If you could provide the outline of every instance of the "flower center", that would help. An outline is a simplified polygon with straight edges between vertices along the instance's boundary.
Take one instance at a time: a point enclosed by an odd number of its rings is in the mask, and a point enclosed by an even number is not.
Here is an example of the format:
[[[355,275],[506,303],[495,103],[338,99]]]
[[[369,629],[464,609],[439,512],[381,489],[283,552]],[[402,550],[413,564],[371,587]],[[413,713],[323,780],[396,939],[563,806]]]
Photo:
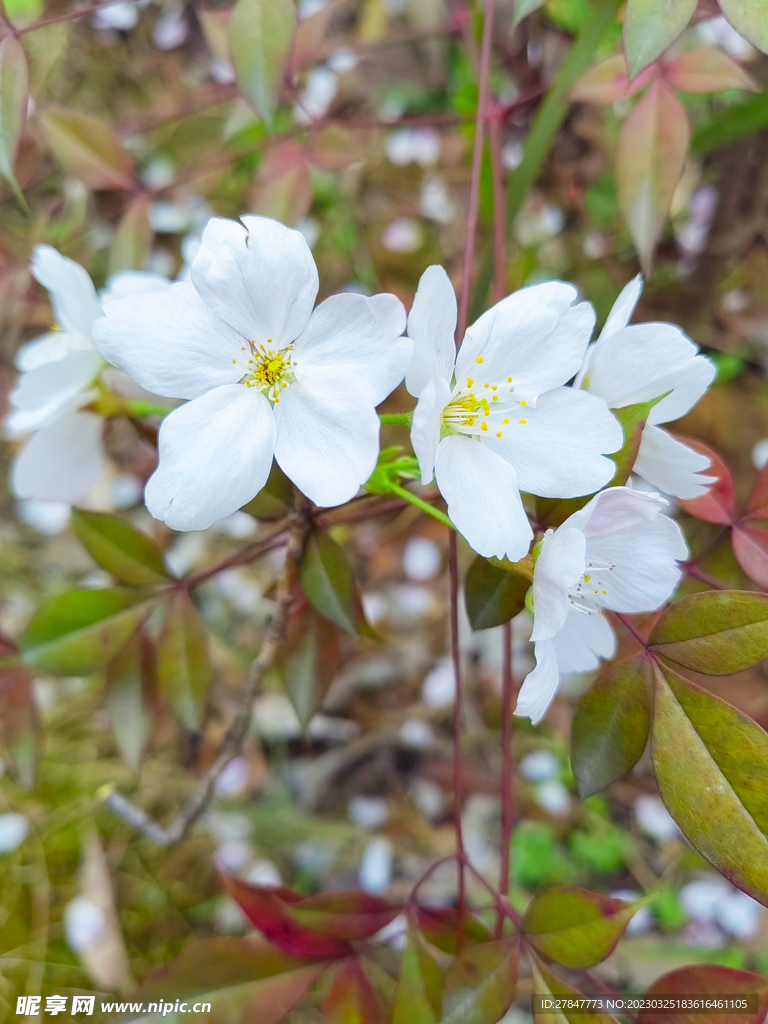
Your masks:
[[[616,569],[615,563],[594,560],[586,561],[586,568],[580,579],[573,587],[569,588],[568,597],[569,604],[576,610],[588,614],[596,610],[595,603],[602,603],[602,599],[608,595],[609,589],[607,581],[609,573]]]
[[[527,424],[527,420],[519,415],[520,408],[528,405],[528,401],[515,399],[512,375],[501,381],[485,380],[468,376],[463,386],[456,386],[449,402],[444,409],[442,415],[443,432],[447,434],[456,433],[479,438],[486,436],[502,437],[511,420],[521,425]],[[477,357],[476,363],[482,364],[484,357]],[[482,374],[482,369],[478,368],[477,373]]]
[[[241,381],[248,387],[256,387],[274,404],[279,403],[279,393],[296,380],[291,357],[292,346],[282,350],[276,350],[271,347],[271,338],[265,344],[256,345],[254,341],[249,342],[251,354],[248,360],[248,370]]]

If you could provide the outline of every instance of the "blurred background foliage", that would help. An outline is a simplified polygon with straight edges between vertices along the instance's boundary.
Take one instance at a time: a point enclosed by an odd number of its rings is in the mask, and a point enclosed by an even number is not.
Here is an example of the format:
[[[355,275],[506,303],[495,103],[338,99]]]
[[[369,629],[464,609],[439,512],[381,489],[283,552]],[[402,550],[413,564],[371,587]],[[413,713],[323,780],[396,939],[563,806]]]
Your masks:
[[[445,531],[410,508],[382,520],[334,528],[354,567],[377,640],[336,636],[331,647],[295,647],[258,699],[249,744],[220,780],[214,805],[192,836],[170,850],[155,848],[102,807],[103,787],[117,784],[162,818],[170,816],[213,756],[241,670],[257,649],[270,608],[274,560],[227,567],[195,590],[195,601],[209,631],[214,680],[200,732],[181,729],[164,694],[145,678],[142,694],[90,678],[4,680],[2,725],[5,747],[0,816],[0,1004],[11,1013],[17,994],[126,990],[196,936],[242,932],[245,919],[216,879],[216,864],[256,881],[283,881],[306,893],[347,884],[403,897],[432,859],[451,852],[450,711],[452,676],[445,658]],[[314,249],[323,296],[342,289],[395,292],[409,306],[420,274],[430,263],[443,263],[458,284],[464,244],[479,51],[480,5],[442,0],[300,0],[295,37],[274,12],[262,63],[253,71],[253,40],[229,31],[230,7],[152,0],[97,5],[76,18],[64,3],[6,0],[5,13],[15,28],[0,45],[0,137],[6,180],[0,187],[0,401],[14,384],[13,356],[19,344],[49,328],[51,308],[27,269],[34,245],[47,242],[85,266],[99,287],[116,271],[143,268],[172,279],[184,273],[208,216],[262,213],[300,228]],[[649,278],[637,319],[677,322],[718,363],[718,383],[676,430],[709,444],[725,456],[742,499],[754,478],[753,449],[768,433],[768,104],[762,39],[737,34],[712,1],[699,3],[684,34],[654,43],[666,63],[644,95],[655,98],[657,128],[669,114],[690,122],[690,146],[660,148],[635,113],[647,99],[628,96],[619,5],[592,0],[497,0],[492,81],[506,193],[507,290],[554,276],[576,282],[602,318],[641,260]],[[717,876],[685,842],[659,802],[646,761],[605,795],[577,802],[567,754],[573,699],[588,683],[572,678],[543,727],[515,724],[519,821],[513,837],[513,902],[550,883],[581,883],[602,892],[656,892],[616,954],[599,968],[604,977],[635,991],[678,964],[706,961],[768,972],[768,914]],[[73,537],[68,507],[13,498],[0,492],[0,631],[16,639],[42,598],[74,586],[102,586],[109,579]],[[200,572],[271,532],[269,524],[241,512],[205,534],[174,535],[143,510],[140,488],[153,467],[153,450],[127,417],[108,421],[109,470],[85,503],[90,509],[121,510],[160,545],[175,573]],[[494,870],[498,829],[499,629],[474,633],[461,626],[468,672],[465,838],[477,867]],[[752,587],[717,525],[688,522],[689,538],[703,568],[735,587]],[[768,727],[768,691],[761,667],[706,685]],[[482,170],[475,312],[486,305],[492,244],[493,192],[489,149]],[[692,90],[690,55],[706,46],[724,55],[704,90]],[[436,901],[450,899],[456,876],[447,866],[424,886]],[[516,621],[515,670],[521,677],[530,663],[525,622]],[[404,427],[384,430],[384,444],[405,443]],[[320,694],[316,659],[331,658]],[[28,91],[17,58],[20,44],[28,72]],[[402,393],[386,409],[402,409]]]

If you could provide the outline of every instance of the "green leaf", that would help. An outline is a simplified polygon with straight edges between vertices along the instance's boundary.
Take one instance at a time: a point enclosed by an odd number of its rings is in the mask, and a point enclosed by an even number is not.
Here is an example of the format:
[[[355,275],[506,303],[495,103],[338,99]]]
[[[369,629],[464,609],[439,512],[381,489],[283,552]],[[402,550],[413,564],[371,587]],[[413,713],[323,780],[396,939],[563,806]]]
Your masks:
[[[440,1018],[442,991],[442,973],[439,966],[416,930],[411,928],[408,935],[408,940],[402,955],[392,1015],[391,1024],[437,1024]]]
[[[657,79],[632,110],[622,126],[617,145],[616,164],[617,197],[620,210],[636,246],[643,268],[649,274],[654,249],[667,218],[675,190],[681,177],[690,139],[690,126],[687,114],[679,99],[662,79]]]
[[[161,551],[150,539],[122,517],[112,514],[74,509],[72,515],[72,525],[78,538],[94,560],[102,567],[124,582],[142,586],[168,582],[171,577],[164,563]]]
[[[25,125],[28,100],[28,71],[26,55],[20,42],[15,36],[9,33],[0,42],[0,173],[9,183],[20,202],[26,206],[19,186],[15,176],[15,162],[22,133]]]
[[[266,521],[283,517],[286,513],[293,496],[293,486],[274,460],[266,483],[262,489],[247,505],[243,506],[243,510],[258,519]]]
[[[763,1024],[768,1010],[768,981],[764,976],[715,964],[688,965],[674,970],[657,979],[649,988],[646,995],[651,1001],[655,997],[671,996],[681,998],[704,997],[708,996],[725,1000],[731,997],[752,996],[755,1004],[747,1011],[739,1010],[716,1009],[710,1014],[682,1009],[644,1010],[640,1014],[643,1024],[721,1024]]]
[[[583,1001],[586,996],[549,969],[538,957],[534,955],[532,964],[534,999],[534,1019],[537,1024],[617,1024],[616,1018],[606,1012],[584,1012],[580,1007],[584,1002],[577,1002],[575,1011],[568,1008],[568,1001]],[[542,1001],[553,998],[557,999],[559,1008],[542,1008]]]
[[[149,221],[149,200],[147,196],[138,196],[130,202],[124,213],[116,232],[109,254],[109,273],[112,274],[122,270],[143,270],[151,249],[154,233]]]
[[[650,646],[654,653],[688,669],[710,675],[728,675],[744,670],[768,658],[768,596],[739,591],[709,591],[688,596],[673,604],[656,624],[649,641]]]
[[[610,955],[637,909],[637,904],[611,898],[576,887],[549,889],[535,895],[526,910],[522,923],[523,931],[536,949],[562,966],[574,969],[583,969],[599,963]]]
[[[637,658],[614,664],[605,669],[577,705],[571,725],[571,763],[579,794],[584,799],[606,788],[634,766],[642,755],[649,737],[651,705],[650,693],[645,674],[643,659]]]
[[[473,630],[479,630],[494,627],[512,620],[525,606],[525,599],[532,582],[529,575],[499,568],[481,556],[477,556],[468,569],[465,581],[465,602],[468,617]]]
[[[357,957],[349,957],[341,966],[323,1003],[322,1010],[322,1024],[386,1024],[386,1014],[380,998],[361,966]]]
[[[49,106],[39,113],[40,120],[45,130],[53,154],[65,172],[77,178],[90,188],[100,190],[131,189],[135,183],[135,178],[132,160],[109,125],[96,116],[55,106]]]
[[[229,28],[229,47],[240,90],[250,100],[260,117],[267,123],[271,123],[274,117],[283,77],[287,64],[296,23],[296,9],[292,0],[238,0],[231,13]]]
[[[338,670],[340,662],[339,638],[336,626],[323,616],[305,606],[305,610],[289,627],[287,640],[288,654],[284,661],[283,674],[285,689],[298,716],[302,730],[306,729],[313,715],[319,708],[326,693]]]
[[[611,410],[622,427],[624,442],[620,450],[608,457],[616,464],[616,472],[609,486],[623,486],[629,478],[638,455],[644,428],[651,410],[670,392],[663,394],[649,401]]]
[[[720,0],[720,7],[723,14],[737,32],[746,38],[756,47],[764,52],[768,52],[768,0]]]
[[[694,133],[690,150],[696,155],[701,157],[714,149],[723,147],[759,131],[768,124],[768,93],[762,92],[745,100],[744,102],[726,107],[699,126]]]
[[[437,948],[452,955],[456,954],[460,948],[467,944],[490,942],[491,935],[486,926],[470,914],[460,914],[457,907],[415,907],[416,920],[419,930],[430,943]]]
[[[666,51],[687,26],[697,5],[697,0],[628,0],[623,29],[624,44],[629,72],[632,78]]]
[[[517,979],[517,965],[519,953],[519,940],[511,938],[506,938],[468,947],[457,954],[445,972],[442,1024],[495,1024],[506,1014],[514,999]]]
[[[704,47],[681,54],[666,67],[666,78],[672,86],[685,92],[700,94],[720,93],[730,89],[740,89],[758,92],[759,88],[755,82],[740,65],[724,52],[713,47]]]
[[[250,938],[210,938],[191,944],[174,960],[149,976],[136,994],[148,1003],[159,1000],[173,1002],[178,999],[210,1002],[216,1019],[227,1019],[258,1020],[260,1024],[278,1024],[303,997],[326,966],[325,962],[311,961],[284,953],[268,943]]]
[[[138,634],[110,661],[106,671],[106,704],[119,750],[128,767],[135,772],[139,769],[142,753],[150,732],[150,720],[144,706],[144,639]]]
[[[45,602],[32,618],[21,641],[24,662],[38,669],[62,676],[87,675],[103,667],[126,642],[139,624],[148,615],[153,603],[141,592],[112,589],[78,590],[65,593]]]
[[[352,568],[342,548],[326,533],[316,529],[310,537],[303,554],[300,566],[301,583],[307,597],[319,612],[342,629],[352,634],[376,636],[365,619]]]
[[[513,22],[513,28],[519,24],[527,17],[543,6],[546,0],[515,0]]]
[[[157,651],[157,676],[160,687],[168,694],[175,711],[186,728],[194,730],[199,729],[202,707],[213,675],[208,653],[208,638],[207,631],[187,591],[179,590],[172,597],[158,642]]]
[[[730,881],[763,903],[768,903],[768,736],[754,721],[724,701],[666,668],[655,668],[655,697],[651,741],[651,755],[660,795],[672,817],[695,848]]]

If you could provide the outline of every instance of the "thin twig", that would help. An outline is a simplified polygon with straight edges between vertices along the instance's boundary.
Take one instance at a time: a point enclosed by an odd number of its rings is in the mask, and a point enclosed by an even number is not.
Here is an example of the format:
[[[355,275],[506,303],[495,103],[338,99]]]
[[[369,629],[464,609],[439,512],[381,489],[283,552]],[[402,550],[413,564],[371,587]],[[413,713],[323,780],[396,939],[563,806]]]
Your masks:
[[[515,698],[515,685],[512,660],[512,628],[509,622],[503,625],[502,704],[502,717],[501,740],[502,747],[501,766],[501,838],[500,845],[499,894],[504,897],[508,896],[509,891],[511,864],[511,837],[515,814],[515,796],[513,780],[512,738],[513,732],[513,705]],[[497,938],[503,935],[503,916],[498,914],[496,926]]]
[[[243,694],[241,707],[226,733],[217,757],[201,779],[179,814],[168,827],[163,827],[140,808],[116,791],[111,791],[106,797],[106,803],[115,814],[159,845],[170,846],[182,839],[207,806],[213,794],[216,782],[225,768],[240,751],[251,721],[252,706],[264,676],[274,665],[284,639],[300,558],[312,526],[309,502],[299,496],[289,515],[288,539],[284,565],[277,583],[275,607],[258,656],[251,667]]]
[[[92,14],[107,7],[114,5],[115,0],[107,0],[94,5],[69,10],[53,16],[42,18],[25,26],[20,27],[16,29],[16,35],[22,35],[46,27],[50,25],[75,19]]]
[[[459,639],[458,608],[459,575],[458,568],[457,537],[455,531],[451,530],[449,536],[449,555],[450,599],[449,603],[451,652],[455,681],[455,691],[453,715],[453,767],[454,819],[456,850],[456,855],[459,860],[460,868],[458,875],[458,905],[460,918],[463,918],[465,911],[465,877],[464,868],[466,860],[462,822],[463,800],[462,749],[461,739],[463,722],[463,679]]]
[[[686,575],[694,578],[714,589],[723,590],[729,589],[726,584],[712,575],[701,569],[698,565],[689,562],[684,564],[684,570]]]
[[[638,642],[644,651],[648,649],[648,642],[637,629],[631,621],[623,614],[618,612],[613,612],[614,615]]]
[[[489,77],[494,10],[494,0],[484,0],[484,19],[479,78],[479,93],[472,164],[464,260],[458,313],[457,338],[460,344],[467,327],[470,298],[470,294],[479,212],[479,189],[485,128],[490,108],[490,92]]]

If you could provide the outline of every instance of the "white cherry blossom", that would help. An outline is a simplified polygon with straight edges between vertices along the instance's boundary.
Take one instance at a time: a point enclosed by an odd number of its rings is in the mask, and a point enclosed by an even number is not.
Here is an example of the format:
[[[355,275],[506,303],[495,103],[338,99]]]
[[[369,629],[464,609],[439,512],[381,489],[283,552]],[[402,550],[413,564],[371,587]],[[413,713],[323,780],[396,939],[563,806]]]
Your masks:
[[[557,691],[560,673],[595,670],[600,659],[614,656],[617,643],[611,626],[601,613],[604,609],[628,614],[657,610],[674,592],[681,574],[678,562],[688,556],[687,544],[678,523],[661,513],[668,503],[657,494],[640,492],[622,486],[601,491],[582,509],[570,516],[558,529],[546,532],[536,557],[532,590],[534,623],[531,638],[534,643],[536,664],[521,686],[515,713],[539,722]]]
[[[408,334],[414,341],[414,356],[406,376],[406,388],[418,399],[411,436],[425,485],[435,477],[455,526],[480,555],[518,559],[526,555],[533,535],[519,493],[525,491],[544,497],[569,497],[593,493],[610,480],[616,467],[605,455],[621,447],[621,428],[601,399],[563,386],[578,371],[594,324],[594,311],[588,303],[575,304],[576,288],[560,282],[550,282],[515,291],[484,314],[468,329],[457,356],[454,343],[457,314],[455,292],[444,270],[434,265],[423,274],[408,321]]]
[[[648,323],[628,326],[642,289],[643,279],[638,275],[621,292],[597,341],[589,348],[575,384],[602,398],[612,410],[652,400],[666,394],[651,410],[644,428],[634,473],[664,493],[685,499],[700,497],[714,479],[700,474],[709,466],[709,459],[677,440],[659,425],[683,416],[699,401],[714,379],[716,371],[711,361],[698,353],[698,348],[678,327],[664,323]]]
[[[56,328],[20,347],[15,360],[21,376],[10,396],[12,410],[4,424],[11,437],[35,432],[16,457],[11,468],[10,485],[16,497],[71,503],[84,496],[99,478],[105,461],[102,439],[103,417],[85,409],[97,394],[97,382],[106,364],[92,341],[93,322],[103,314],[100,301],[90,277],[83,267],[44,244],[35,248],[31,268],[34,277],[49,291]],[[169,286],[167,280],[158,275],[124,271],[111,277],[105,292],[125,295]]]
[[[374,408],[401,382],[411,353],[411,342],[402,336],[406,320],[401,302],[391,295],[338,294],[313,308],[318,289],[318,271],[303,235],[267,218],[247,216],[240,221],[211,218],[191,268],[191,281],[174,284],[165,292],[109,302],[93,333],[102,354],[145,388],[163,396],[189,400],[164,419],[159,434],[159,466],[146,487],[145,500],[151,513],[177,530],[201,530],[246,504],[265,484],[274,456],[287,476],[317,505],[335,506],[352,498],[374,469],[379,449],[379,420]]]

